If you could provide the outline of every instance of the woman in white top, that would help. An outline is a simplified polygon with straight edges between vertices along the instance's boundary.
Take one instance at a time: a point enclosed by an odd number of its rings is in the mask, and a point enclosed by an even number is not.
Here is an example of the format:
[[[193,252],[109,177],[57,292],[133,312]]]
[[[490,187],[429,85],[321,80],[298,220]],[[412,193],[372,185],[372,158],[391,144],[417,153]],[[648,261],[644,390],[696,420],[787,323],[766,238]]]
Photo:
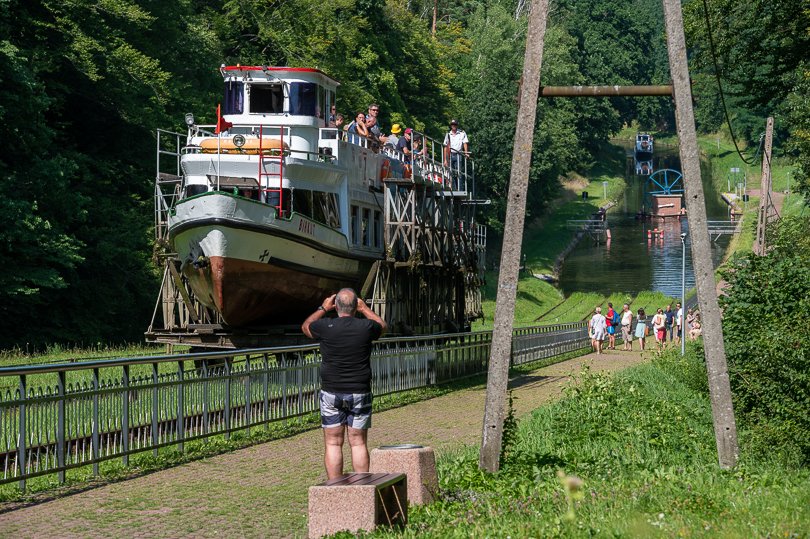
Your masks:
[[[658,349],[661,349],[664,341],[665,336],[666,322],[666,318],[663,312],[663,309],[659,308],[656,314],[653,318],[652,322],[653,328],[655,332],[655,336]]]
[[[623,350],[628,351],[632,351],[632,338],[633,334],[631,330],[633,316],[628,304],[624,304],[621,319],[621,327],[623,343]]]
[[[607,327],[605,318],[601,313],[601,307],[596,307],[595,313],[589,322],[589,331],[592,341],[592,345],[598,355],[602,353],[602,342],[605,338]]]

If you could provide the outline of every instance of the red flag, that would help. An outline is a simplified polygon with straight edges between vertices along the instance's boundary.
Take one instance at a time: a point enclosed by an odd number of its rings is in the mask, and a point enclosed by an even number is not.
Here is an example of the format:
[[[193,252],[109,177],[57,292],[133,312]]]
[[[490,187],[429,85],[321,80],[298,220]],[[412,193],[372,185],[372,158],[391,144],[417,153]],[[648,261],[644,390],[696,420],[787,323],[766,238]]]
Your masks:
[[[232,127],[234,123],[225,121],[221,114],[221,106],[222,105],[218,104],[217,109],[217,122],[215,130],[215,134],[219,134],[223,131],[226,131]]]

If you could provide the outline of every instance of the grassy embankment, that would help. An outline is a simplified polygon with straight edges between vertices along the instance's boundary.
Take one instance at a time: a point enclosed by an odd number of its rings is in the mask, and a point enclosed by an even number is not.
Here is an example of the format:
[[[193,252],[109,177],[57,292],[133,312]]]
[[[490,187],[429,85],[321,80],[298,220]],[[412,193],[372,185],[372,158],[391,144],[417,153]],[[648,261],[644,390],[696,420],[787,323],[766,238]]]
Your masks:
[[[719,469],[701,349],[691,346],[685,359],[673,350],[654,357],[652,362],[612,376],[583,372],[561,401],[540,408],[518,423],[507,426],[505,455],[501,471],[493,475],[479,471],[477,446],[440,456],[438,463],[441,491],[440,502],[411,510],[408,527],[397,534],[382,530],[374,536],[421,537],[582,537],[599,536],[800,537],[810,534],[810,470],[798,467],[777,451],[751,451],[752,433],[742,426],[739,432],[742,460],[733,471]]]
[[[573,219],[584,219],[620,196],[626,187],[623,172],[625,165],[625,149],[611,144],[598,158],[597,162],[588,174],[589,179],[578,176],[569,178],[565,183],[569,192],[576,186],[576,193],[564,195],[556,203],[551,205],[547,214],[526,227],[522,251],[526,257],[526,267],[519,280],[514,322],[516,327],[543,324],[579,321],[590,314],[596,305],[605,305],[610,301],[616,306],[631,301],[634,310],[641,306],[647,309],[664,305],[675,300],[659,293],[643,293],[639,295],[640,301],[626,294],[619,293],[606,297],[598,293],[576,292],[567,298],[553,285],[532,275],[553,274],[555,261],[573,239],[575,233],[567,228],[567,221]],[[491,329],[494,316],[497,282],[497,273],[491,270],[487,275],[487,283],[483,290],[483,306],[485,318],[474,325],[474,329]],[[584,201],[579,195],[581,191],[588,191],[590,198]],[[607,198],[602,183],[607,182]]]
[[[576,294],[566,300],[561,292],[550,283],[533,276],[532,274],[553,274],[556,258],[574,238],[575,233],[567,228],[567,221],[573,219],[585,219],[616,198],[623,192],[625,185],[622,175],[615,172],[624,168],[624,153],[619,147],[609,146],[599,157],[588,178],[573,176],[566,180],[564,194],[549,207],[547,214],[526,225],[523,244],[523,254],[526,258],[526,267],[520,276],[515,311],[515,327],[537,325],[539,317],[555,309],[560,315],[542,322],[548,323],[577,321],[587,314],[587,310],[580,315],[576,305],[587,304],[589,309],[605,300],[600,294]],[[484,320],[476,322],[473,329],[488,329],[492,327],[494,315],[498,273],[494,271],[488,271],[486,286],[482,289]],[[587,191],[590,196],[586,201],[581,198],[581,191]],[[607,197],[604,197],[603,181],[608,182]]]

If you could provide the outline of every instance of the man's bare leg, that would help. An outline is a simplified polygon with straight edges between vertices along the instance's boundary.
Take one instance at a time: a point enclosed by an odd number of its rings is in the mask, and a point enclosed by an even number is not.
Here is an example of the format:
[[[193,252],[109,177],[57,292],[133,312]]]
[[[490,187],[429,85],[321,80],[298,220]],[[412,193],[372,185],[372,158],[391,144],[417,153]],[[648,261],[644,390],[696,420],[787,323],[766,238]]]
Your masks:
[[[342,425],[337,427],[323,428],[325,449],[324,458],[324,462],[328,479],[332,479],[343,474],[343,455],[342,448],[344,441],[344,433],[346,426]]]
[[[358,429],[351,427],[347,427],[348,431],[348,439],[351,447],[352,463],[354,472],[369,472],[369,454],[367,446],[367,441],[368,429]]]

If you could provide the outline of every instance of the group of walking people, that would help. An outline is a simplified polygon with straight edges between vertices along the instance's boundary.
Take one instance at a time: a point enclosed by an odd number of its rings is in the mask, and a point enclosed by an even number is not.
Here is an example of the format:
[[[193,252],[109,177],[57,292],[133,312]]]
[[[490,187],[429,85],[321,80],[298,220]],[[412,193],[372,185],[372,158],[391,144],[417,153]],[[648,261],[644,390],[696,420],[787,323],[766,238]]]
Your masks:
[[[632,351],[634,338],[638,340],[642,351],[646,348],[647,337],[652,333],[657,349],[661,351],[668,341],[677,344],[688,335],[692,341],[701,334],[700,313],[690,307],[687,311],[685,318],[681,304],[677,303],[674,312],[670,304],[663,308],[658,308],[655,314],[649,317],[643,308],[639,308],[635,317],[628,304],[624,304],[621,312],[614,310],[613,304],[609,302],[607,312],[603,315],[601,306],[597,306],[588,324],[588,331],[592,346],[597,354],[602,354],[604,349],[615,350],[616,335],[620,333],[623,344],[622,350]],[[607,340],[607,346],[603,343]]]

